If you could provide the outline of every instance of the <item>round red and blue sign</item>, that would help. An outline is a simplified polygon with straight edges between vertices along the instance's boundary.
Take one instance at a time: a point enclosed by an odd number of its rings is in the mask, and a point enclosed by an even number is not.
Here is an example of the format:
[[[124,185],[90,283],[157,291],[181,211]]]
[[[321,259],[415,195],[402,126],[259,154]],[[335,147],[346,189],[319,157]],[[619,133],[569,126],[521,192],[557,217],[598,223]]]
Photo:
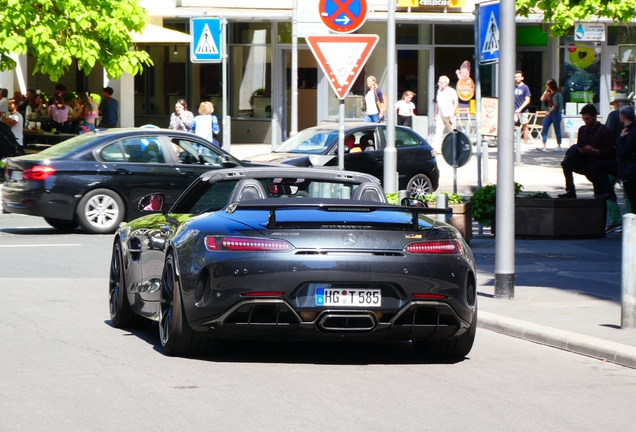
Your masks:
[[[368,11],[368,7],[367,0],[320,0],[319,5],[319,11],[322,22],[331,30],[338,33],[350,33],[359,29],[364,23],[366,19]]]

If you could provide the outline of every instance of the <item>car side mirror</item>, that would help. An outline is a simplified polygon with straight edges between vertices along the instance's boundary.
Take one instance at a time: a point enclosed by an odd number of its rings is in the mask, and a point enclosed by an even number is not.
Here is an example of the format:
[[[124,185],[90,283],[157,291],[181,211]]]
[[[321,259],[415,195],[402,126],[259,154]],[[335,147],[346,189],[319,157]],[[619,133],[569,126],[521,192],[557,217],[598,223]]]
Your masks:
[[[138,204],[138,210],[144,212],[153,212],[162,211],[165,200],[165,196],[160,193],[153,194],[147,195],[141,198]]]

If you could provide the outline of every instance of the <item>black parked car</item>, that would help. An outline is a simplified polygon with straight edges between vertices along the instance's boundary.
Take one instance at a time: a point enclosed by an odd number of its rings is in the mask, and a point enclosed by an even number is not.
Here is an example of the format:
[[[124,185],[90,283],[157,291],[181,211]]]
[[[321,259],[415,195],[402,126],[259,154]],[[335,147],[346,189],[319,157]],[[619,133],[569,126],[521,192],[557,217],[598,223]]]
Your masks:
[[[436,160],[436,152],[425,139],[409,128],[396,125],[395,136],[395,144],[397,151],[398,186],[400,190],[406,190],[412,195],[419,197],[435,191],[439,184],[439,171]],[[317,166],[338,166],[338,144],[339,124],[312,127],[304,130],[279,145],[272,153],[246,158],[251,161],[272,162],[304,167]],[[344,161],[344,169],[370,174],[382,180],[384,176],[384,150],[386,146],[386,124],[360,123],[352,123],[345,126],[345,137],[353,136],[355,140],[354,150],[345,154]]]
[[[36,154],[15,157],[7,159],[6,176],[2,193],[2,211],[43,217],[53,227],[65,230],[75,229],[79,224],[85,230],[92,233],[113,233],[122,222],[141,216],[136,206],[140,198],[150,193],[160,191],[165,194],[166,205],[173,203],[189,184],[201,174],[212,169],[243,166],[242,162],[210,143],[192,134],[160,129],[131,128],[79,135]]]
[[[378,180],[367,174],[322,168],[271,168],[245,168],[210,171],[195,181],[169,210],[160,193],[144,197],[138,207],[152,213],[121,226],[115,235],[110,269],[109,300],[111,323],[118,328],[132,328],[141,316],[159,322],[159,339],[166,355],[193,355],[203,353],[216,339],[248,339],[358,341],[410,340],[421,356],[463,358],[473,347],[477,323],[476,270],[473,255],[457,229],[426,215],[447,210],[389,205]]]

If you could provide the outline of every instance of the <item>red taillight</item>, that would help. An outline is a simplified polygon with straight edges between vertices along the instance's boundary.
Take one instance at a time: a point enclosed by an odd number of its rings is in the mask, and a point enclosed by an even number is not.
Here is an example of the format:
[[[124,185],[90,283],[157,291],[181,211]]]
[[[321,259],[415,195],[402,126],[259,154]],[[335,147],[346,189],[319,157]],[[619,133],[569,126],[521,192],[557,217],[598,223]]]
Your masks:
[[[279,297],[283,295],[283,292],[278,292],[273,291],[269,292],[252,292],[241,294],[242,297]]]
[[[31,180],[40,181],[45,180],[54,174],[56,171],[54,168],[46,166],[39,166],[37,165],[29,169],[23,170],[23,180]]]
[[[415,293],[414,292],[413,297],[417,298],[426,299],[447,299],[448,297],[444,295],[437,294],[421,293]]]
[[[448,241],[425,241],[412,243],[406,246],[405,250],[410,253],[419,254],[460,254],[462,250],[458,240],[450,240]]]
[[[228,251],[251,252],[258,252],[262,251],[271,252],[284,252],[293,250],[292,245],[283,240],[267,239],[248,237],[221,237],[207,236],[205,239],[206,248],[211,251]]]

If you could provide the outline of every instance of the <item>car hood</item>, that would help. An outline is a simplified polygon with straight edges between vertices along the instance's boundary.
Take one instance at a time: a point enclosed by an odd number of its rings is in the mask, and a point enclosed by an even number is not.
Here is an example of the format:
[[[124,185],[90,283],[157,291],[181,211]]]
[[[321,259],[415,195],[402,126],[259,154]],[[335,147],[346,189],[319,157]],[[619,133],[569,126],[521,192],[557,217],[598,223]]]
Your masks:
[[[331,155],[313,155],[293,153],[279,153],[274,152],[252,156],[246,159],[246,161],[271,163],[276,164],[281,164],[301,166],[326,166],[333,165],[335,160],[336,162],[338,157]]]

